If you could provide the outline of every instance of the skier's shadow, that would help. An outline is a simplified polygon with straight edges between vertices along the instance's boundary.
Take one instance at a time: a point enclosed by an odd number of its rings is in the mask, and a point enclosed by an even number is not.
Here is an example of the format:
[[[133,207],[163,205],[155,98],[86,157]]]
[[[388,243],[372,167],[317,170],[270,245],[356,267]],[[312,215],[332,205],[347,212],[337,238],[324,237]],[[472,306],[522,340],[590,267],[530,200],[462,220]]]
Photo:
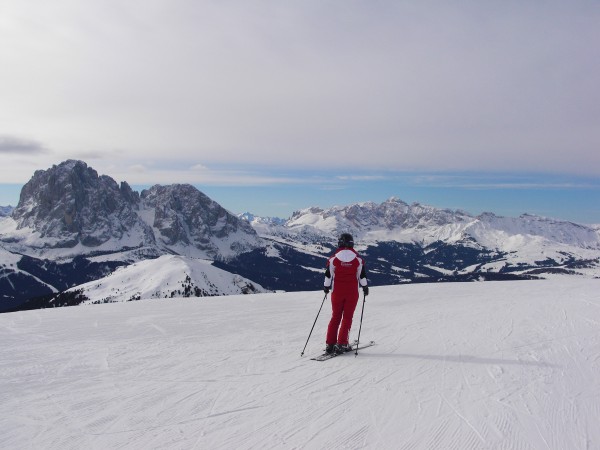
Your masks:
[[[376,358],[387,357],[413,359],[419,359],[466,364],[502,365],[514,365],[533,366],[549,368],[559,368],[563,366],[541,361],[521,360],[516,360],[496,358],[487,358],[468,355],[429,355],[419,354],[397,353],[378,353],[368,352],[360,353],[360,351],[358,356],[365,357],[378,357]]]

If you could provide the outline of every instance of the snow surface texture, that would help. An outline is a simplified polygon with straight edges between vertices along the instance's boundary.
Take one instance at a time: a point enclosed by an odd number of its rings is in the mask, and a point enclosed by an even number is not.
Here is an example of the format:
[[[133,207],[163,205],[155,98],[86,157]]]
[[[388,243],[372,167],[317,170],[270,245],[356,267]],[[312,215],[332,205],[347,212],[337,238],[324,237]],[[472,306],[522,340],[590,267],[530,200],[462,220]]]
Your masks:
[[[435,284],[373,287],[365,305],[361,339],[378,341],[374,347],[319,363],[308,358],[321,352],[330,308],[324,307],[304,357],[299,357],[323,297],[321,292],[310,292],[146,301],[0,314],[0,448],[89,449],[123,448],[134,449],[246,449],[251,448],[364,449],[585,449],[600,448],[600,314],[599,281],[564,277],[541,281]]]

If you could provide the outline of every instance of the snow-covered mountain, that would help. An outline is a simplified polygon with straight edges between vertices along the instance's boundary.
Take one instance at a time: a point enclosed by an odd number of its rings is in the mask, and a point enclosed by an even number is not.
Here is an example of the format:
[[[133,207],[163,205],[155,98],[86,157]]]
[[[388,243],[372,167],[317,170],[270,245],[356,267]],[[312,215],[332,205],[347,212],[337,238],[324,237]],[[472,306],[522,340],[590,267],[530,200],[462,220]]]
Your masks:
[[[15,225],[15,231],[10,247],[28,255],[32,251],[43,257],[50,253],[44,251],[56,249],[53,255],[74,256],[98,249],[105,250],[118,250],[125,247],[140,247],[154,244],[154,237],[151,230],[140,218],[136,212],[140,198],[125,181],[119,186],[111,177],[101,175],[81,161],[69,160],[47,170],[38,170],[22,189],[19,202],[12,215]],[[7,234],[6,228],[3,234]]]
[[[29,298],[49,295],[89,281],[103,277],[118,267],[168,254],[183,255],[191,258],[223,260],[261,246],[261,241],[253,228],[245,221],[239,219],[190,185],[155,186],[139,194],[133,191],[126,182],[118,183],[106,175],[99,176],[97,172],[82,161],[68,160],[47,170],[36,171],[29,182],[23,187],[18,205],[9,217],[0,217],[0,253],[7,255],[2,261],[11,261],[10,265],[4,263],[0,269],[0,312],[11,308]]]
[[[477,261],[473,266],[460,261],[452,267],[446,267],[442,264],[431,264],[442,268],[466,272],[474,270],[493,271],[506,266],[527,268],[552,265],[557,267],[578,261],[579,269],[593,269],[589,274],[600,275],[600,231],[594,227],[525,214],[517,218],[500,217],[490,213],[473,216],[463,211],[436,208],[415,203],[410,205],[396,198],[392,198],[380,204],[370,202],[325,209],[313,207],[298,211],[284,224],[261,224],[254,227],[261,236],[294,245],[294,242],[313,243],[335,242],[335,237],[344,232],[352,233],[360,249],[368,252],[370,248],[391,242],[426,249],[435,249],[441,244],[459,249],[488,252],[488,261]]]
[[[396,198],[392,198],[380,204],[369,202],[325,209],[317,208],[310,208],[295,212],[285,226],[292,230],[299,230],[313,228],[327,235],[336,236],[343,232],[349,232],[355,236],[355,240],[359,240],[365,243],[386,240],[393,240],[399,242],[420,242],[428,244],[436,241],[452,239],[460,229],[474,219],[465,212],[434,208],[416,203],[410,205]]]
[[[304,355],[300,357],[322,298],[322,291],[220,297],[156,300],[0,314],[0,448],[7,449],[242,449],[596,449],[600,448],[600,330],[600,281],[558,276],[552,280],[491,283],[420,284],[372,287],[364,309],[360,340],[376,340],[374,347],[321,362],[308,359],[322,352],[329,313],[322,309]],[[351,338],[356,338],[362,309],[357,308]]]
[[[525,214],[517,218],[500,217],[488,212],[476,217],[463,211],[436,208],[415,203],[410,205],[396,198],[392,198],[380,204],[370,202],[326,209],[312,208],[298,211],[283,225],[290,230],[311,229],[325,236],[336,236],[343,232],[350,232],[364,245],[381,241],[394,241],[404,243],[418,243],[426,245],[439,241],[448,242],[458,242],[473,241],[484,247],[504,251],[513,251],[517,246],[512,237],[517,236],[537,238],[554,243],[583,249],[600,250],[600,235],[597,229],[569,222]]]
[[[246,212],[238,215],[239,218],[244,220],[248,222],[253,226],[264,224],[270,226],[276,226],[285,225],[288,219],[284,219],[276,217],[264,217],[255,215],[249,212]]]
[[[190,185],[155,186],[139,194],[133,191],[125,181],[119,186],[111,177],[101,175],[81,161],[69,160],[47,170],[36,171],[32,178],[22,189],[20,200],[12,215],[12,220],[5,220],[0,231],[0,238],[7,249],[34,257],[57,259],[97,253],[115,252],[137,248],[151,249],[155,256],[166,252],[202,258],[226,258],[234,254],[257,247],[259,243],[258,237],[252,228]]]
[[[193,186],[176,184],[167,186],[156,185],[141,193],[140,215],[153,229],[156,236],[162,247],[174,253],[196,257],[206,257],[214,259],[227,258],[260,246],[260,242],[257,234],[247,221],[238,219]]]
[[[524,214],[518,218],[499,217],[491,213],[475,216],[463,211],[437,208],[416,203],[408,204],[395,197],[381,203],[367,202],[324,209],[315,207],[297,211],[287,220],[257,217],[249,213],[235,216],[192,186],[184,184],[156,185],[138,194],[125,182],[119,184],[107,175],[100,176],[83,162],[70,160],[46,170],[37,171],[23,189],[19,203],[10,216],[0,217],[0,252],[5,255],[0,270],[0,313],[32,297],[51,296],[76,286],[105,277],[119,267],[167,255],[213,260],[213,267],[241,276],[266,289],[292,291],[311,289],[321,284],[325,259],[333,250],[340,233],[351,232],[358,248],[367,261],[370,282],[376,285],[421,282],[524,279],[558,273],[600,278],[600,228]]]
[[[181,256],[165,255],[158,258],[143,261],[119,268],[106,277],[86,283],[70,289],[53,298],[45,305],[46,307],[92,303],[111,303],[153,298],[196,297],[217,296],[268,292],[259,285],[241,277],[222,270],[212,266],[211,261],[194,259]]]

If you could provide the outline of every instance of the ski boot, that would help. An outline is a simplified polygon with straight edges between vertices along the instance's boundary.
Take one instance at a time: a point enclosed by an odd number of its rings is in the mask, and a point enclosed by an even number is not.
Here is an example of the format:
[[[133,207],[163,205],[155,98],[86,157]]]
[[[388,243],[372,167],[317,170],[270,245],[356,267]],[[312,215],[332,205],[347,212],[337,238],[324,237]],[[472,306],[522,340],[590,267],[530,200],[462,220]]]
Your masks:
[[[336,344],[335,348],[335,352],[338,354],[340,354],[352,351],[352,348],[350,344]]]

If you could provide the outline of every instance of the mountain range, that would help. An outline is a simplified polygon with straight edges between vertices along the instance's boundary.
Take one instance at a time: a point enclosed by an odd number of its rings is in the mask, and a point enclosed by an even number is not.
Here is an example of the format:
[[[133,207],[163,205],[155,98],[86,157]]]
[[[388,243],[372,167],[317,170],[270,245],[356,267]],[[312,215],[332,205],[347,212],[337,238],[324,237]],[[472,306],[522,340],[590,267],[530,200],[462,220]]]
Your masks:
[[[333,250],[339,233],[350,232],[368,263],[370,283],[379,285],[418,282],[524,279],[546,277],[556,274],[590,277],[600,277],[600,229],[596,227],[529,215],[512,218],[486,213],[474,216],[459,210],[441,209],[393,198],[381,203],[368,202],[324,209],[313,207],[294,212],[289,219],[257,217],[250,213],[234,215],[189,184],[157,185],[138,193],[125,182],[118,183],[107,175],[100,175],[83,161],[69,160],[45,170],[38,170],[23,188],[16,208],[2,207],[0,222],[0,311],[75,304],[93,301],[121,301],[135,299],[148,285],[138,274],[154,273],[153,283],[160,285],[160,273],[169,273],[173,264],[185,274],[179,284],[187,285],[186,295],[217,295],[274,290],[294,291],[315,289],[321,285],[324,260]],[[92,282],[108,286],[116,281],[131,285],[117,294],[100,297]],[[176,290],[156,289],[156,296],[171,296]]]

